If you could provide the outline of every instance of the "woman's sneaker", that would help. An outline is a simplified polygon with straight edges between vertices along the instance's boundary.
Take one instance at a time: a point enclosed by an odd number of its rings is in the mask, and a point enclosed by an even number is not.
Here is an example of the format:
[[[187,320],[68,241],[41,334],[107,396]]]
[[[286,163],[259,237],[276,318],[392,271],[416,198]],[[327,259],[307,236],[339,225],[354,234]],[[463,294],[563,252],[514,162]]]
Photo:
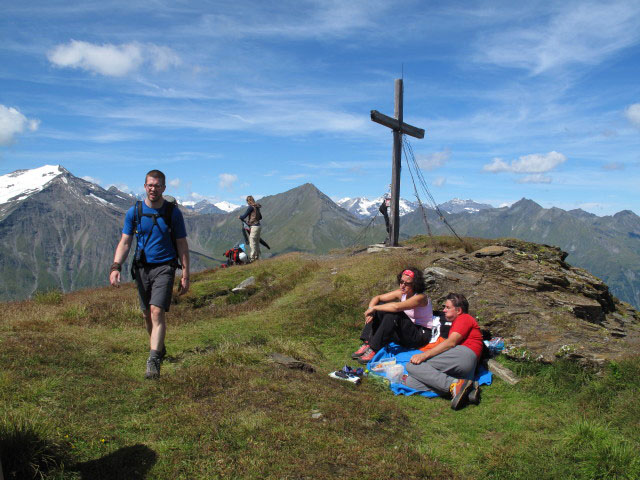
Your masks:
[[[362,356],[366,351],[369,347],[368,344],[364,343],[359,349],[353,353],[352,352],[351,358],[356,359]]]
[[[363,364],[367,364],[368,362],[372,360],[376,353],[377,352],[373,351],[370,347],[367,347],[367,348],[363,354],[357,359],[359,363]]]

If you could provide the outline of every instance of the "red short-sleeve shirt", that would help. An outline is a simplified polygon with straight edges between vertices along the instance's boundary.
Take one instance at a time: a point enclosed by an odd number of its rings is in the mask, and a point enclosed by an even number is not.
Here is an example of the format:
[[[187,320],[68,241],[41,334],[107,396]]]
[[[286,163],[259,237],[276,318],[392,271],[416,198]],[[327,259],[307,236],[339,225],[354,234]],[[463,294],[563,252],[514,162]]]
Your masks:
[[[477,322],[470,314],[462,313],[453,321],[449,335],[454,332],[459,333],[463,339],[460,344],[469,348],[475,353],[478,358],[481,356],[483,347],[483,338]]]

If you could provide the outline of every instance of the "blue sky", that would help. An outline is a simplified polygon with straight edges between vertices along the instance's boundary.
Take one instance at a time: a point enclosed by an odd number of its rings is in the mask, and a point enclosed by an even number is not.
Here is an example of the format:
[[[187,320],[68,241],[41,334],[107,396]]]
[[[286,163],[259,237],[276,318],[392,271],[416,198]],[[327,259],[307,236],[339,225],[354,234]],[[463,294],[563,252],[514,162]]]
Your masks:
[[[109,1],[1,1],[0,32],[0,173],[58,163],[78,176],[138,193],[150,167],[164,170],[170,184],[167,192],[179,197],[241,203],[242,197],[275,194],[309,181],[332,198],[382,195],[390,183],[392,132],[368,119],[372,108],[393,116],[394,79],[404,76],[405,87],[404,121],[427,130],[424,140],[409,139],[431,191],[438,204],[457,196],[498,206],[529,197],[545,207],[580,208],[604,216],[627,208],[640,213],[640,2],[525,2],[345,1]],[[401,196],[415,199],[408,171],[404,168]]]

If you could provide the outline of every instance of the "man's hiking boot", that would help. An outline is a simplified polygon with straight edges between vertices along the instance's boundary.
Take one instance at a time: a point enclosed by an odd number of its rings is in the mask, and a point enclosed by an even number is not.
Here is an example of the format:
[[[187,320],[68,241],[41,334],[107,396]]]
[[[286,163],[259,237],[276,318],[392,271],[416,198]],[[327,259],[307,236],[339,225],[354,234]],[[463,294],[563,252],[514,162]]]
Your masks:
[[[469,403],[476,405],[478,405],[480,401],[480,390],[479,383],[478,381],[474,381],[471,389],[468,395],[468,399]]]
[[[357,359],[358,362],[362,364],[366,364],[370,361],[372,360],[376,353],[377,352],[373,351],[370,347],[367,347],[367,348],[363,354]]]
[[[351,358],[356,359],[362,356],[366,351],[369,347],[368,344],[364,343],[359,349],[353,353],[352,352]]]
[[[159,358],[160,362],[164,362],[163,361],[166,356],[167,351],[165,345],[163,345],[162,349],[159,354]]]
[[[155,379],[159,378],[160,374],[160,370],[161,360],[159,357],[149,357],[147,361],[146,368],[145,379]]]
[[[450,392],[452,397],[451,404],[451,409],[458,410],[464,406],[465,402],[468,398],[469,392],[473,386],[473,381],[461,379],[454,383],[450,387]]]

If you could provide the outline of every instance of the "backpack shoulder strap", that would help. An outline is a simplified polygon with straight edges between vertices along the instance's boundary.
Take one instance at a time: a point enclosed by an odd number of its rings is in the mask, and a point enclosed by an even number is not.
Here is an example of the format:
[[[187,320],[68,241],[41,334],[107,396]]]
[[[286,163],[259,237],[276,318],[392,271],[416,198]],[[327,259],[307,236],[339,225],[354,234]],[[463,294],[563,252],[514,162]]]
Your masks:
[[[142,213],[142,203],[139,199],[136,203],[135,207],[134,218],[134,232],[137,233],[138,227],[140,223],[143,214]]]
[[[182,268],[178,252],[177,245],[177,241],[175,231],[173,227],[173,214],[177,204],[176,200],[172,197],[165,198],[163,217],[164,221],[167,226],[169,230],[171,240],[174,250],[176,254],[176,258],[178,263],[178,268]]]
[[[173,213],[175,206],[175,202],[166,201],[164,205],[164,209],[163,218],[166,224],[170,231],[173,239],[174,236],[172,220]]]

